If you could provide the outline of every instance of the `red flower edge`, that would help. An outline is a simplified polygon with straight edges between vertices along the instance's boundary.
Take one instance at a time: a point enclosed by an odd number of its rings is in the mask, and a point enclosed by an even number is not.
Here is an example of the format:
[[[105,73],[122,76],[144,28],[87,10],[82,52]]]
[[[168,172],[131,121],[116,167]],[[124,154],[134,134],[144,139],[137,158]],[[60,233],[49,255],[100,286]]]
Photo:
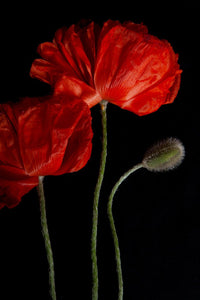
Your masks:
[[[58,175],[77,171],[84,167],[91,155],[92,143],[91,115],[88,107],[81,99],[67,99],[61,95],[36,98],[25,98],[17,103],[0,104],[0,204],[0,208],[6,206],[10,208],[16,206],[20,201],[22,196],[29,192],[33,188],[38,185],[38,176],[54,175]]]
[[[161,105],[171,103],[174,101],[180,87],[180,77],[181,71],[178,62],[178,55],[175,54],[170,44],[164,40],[160,40],[156,37],[149,34],[146,25],[129,22],[119,23],[121,22],[109,20],[104,23],[102,28],[93,22],[85,26],[73,25],[69,28],[64,27],[56,31],[53,43],[47,42],[40,44],[38,48],[38,52],[43,59],[36,59],[33,63],[30,72],[31,77],[39,79],[53,86],[55,94],[65,93],[67,95],[71,95],[80,97],[91,107],[97,104],[103,99],[141,116],[151,113],[157,110]]]

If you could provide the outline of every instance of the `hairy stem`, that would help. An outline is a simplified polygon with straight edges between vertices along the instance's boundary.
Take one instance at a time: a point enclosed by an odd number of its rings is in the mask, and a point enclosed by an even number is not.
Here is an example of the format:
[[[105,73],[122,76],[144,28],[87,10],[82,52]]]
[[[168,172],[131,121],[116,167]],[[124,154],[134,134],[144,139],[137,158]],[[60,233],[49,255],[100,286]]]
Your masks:
[[[53,256],[50,239],[47,222],[46,210],[45,199],[43,183],[44,176],[39,176],[38,178],[39,182],[38,189],[37,187],[40,203],[41,223],[43,237],[44,239],[47,257],[48,262],[49,266],[49,279],[50,289],[50,293],[52,300],[56,300],[55,282],[54,265]]]
[[[102,127],[102,148],[100,166],[97,182],[94,193],[93,212],[92,228],[91,247],[92,270],[93,287],[92,288],[92,300],[97,300],[98,298],[98,275],[97,254],[97,238],[98,216],[98,207],[101,188],[105,171],[106,160],[107,152],[107,117],[106,113],[107,105],[107,101],[102,100],[100,104],[101,105]]]
[[[123,298],[123,280],[121,263],[120,252],[119,243],[117,234],[114,221],[112,210],[113,200],[114,197],[116,192],[123,181],[130,175],[137,170],[143,167],[143,165],[142,164],[138,164],[125,173],[120,178],[114,186],[109,197],[109,199],[107,209],[109,221],[110,223],[111,231],[113,239],[115,252],[116,266],[117,273],[118,279],[118,300],[122,300]]]

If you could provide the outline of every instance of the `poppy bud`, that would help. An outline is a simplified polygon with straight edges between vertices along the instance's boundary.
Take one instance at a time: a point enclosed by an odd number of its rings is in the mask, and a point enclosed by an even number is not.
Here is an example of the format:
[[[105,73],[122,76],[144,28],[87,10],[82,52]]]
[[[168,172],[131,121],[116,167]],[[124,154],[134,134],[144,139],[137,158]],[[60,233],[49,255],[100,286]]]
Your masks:
[[[170,137],[160,142],[159,142],[148,149],[144,156],[143,162],[142,163],[145,168],[150,171],[160,172],[161,171],[166,171],[171,170],[180,165],[184,158],[185,154],[185,150],[183,145],[178,139]]]

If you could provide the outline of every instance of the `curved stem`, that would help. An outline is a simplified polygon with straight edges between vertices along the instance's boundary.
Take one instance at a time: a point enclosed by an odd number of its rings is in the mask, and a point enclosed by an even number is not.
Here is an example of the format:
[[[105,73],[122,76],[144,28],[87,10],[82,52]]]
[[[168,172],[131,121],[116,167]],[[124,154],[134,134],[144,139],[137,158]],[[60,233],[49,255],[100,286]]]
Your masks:
[[[121,264],[120,251],[118,238],[116,230],[113,216],[112,211],[113,199],[116,192],[123,181],[130,175],[137,170],[143,167],[143,165],[142,163],[135,166],[122,175],[115,185],[114,186],[109,197],[108,205],[107,210],[110,223],[111,230],[114,244],[115,252],[116,266],[118,278],[118,289],[119,287],[118,294],[118,300],[122,300],[123,298],[123,280]]]
[[[107,101],[102,100],[100,104],[101,105],[102,125],[102,146],[101,159],[99,173],[94,193],[93,212],[92,228],[91,247],[92,270],[93,287],[92,288],[92,300],[97,300],[98,298],[98,276],[97,255],[97,237],[98,215],[98,207],[100,192],[102,184],[105,171],[106,160],[107,152],[107,117],[106,115]]]
[[[44,177],[43,176],[39,176],[38,178],[39,182],[38,189],[37,187],[40,203],[41,223],[43,237],[44,239],[47,257],[48,262],[49,266],[49,276],[50,292],[52,300],[56,300],[55,281],[54,268],[53,255],[51,245],[48,228],[47,222],[46,211],[45,198],[43,185],[43,181]]]

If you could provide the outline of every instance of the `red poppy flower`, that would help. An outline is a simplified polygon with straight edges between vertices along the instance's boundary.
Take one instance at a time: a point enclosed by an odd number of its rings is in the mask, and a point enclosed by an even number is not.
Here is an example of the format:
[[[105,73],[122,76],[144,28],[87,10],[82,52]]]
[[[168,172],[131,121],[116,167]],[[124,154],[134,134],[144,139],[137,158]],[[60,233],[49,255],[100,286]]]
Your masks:
[[[78,171],[86,164],[91,154],[92,140],[91,117],[89,107],[81,100],[75,100],[63,101],[63,96],[54,96],[56,97],[34,98],[26,98],[15,104],[0,104],[0,208],[6,206],[10,208],[17,205],[23,195],[33,188],[38,185],[38,176],[55,175]]]
[[[143,115],[151,113],[157,110],[161,105],[173,102],[178,92],[180,85],[180,75],[181,71],[177,62],[178,56],[174,52],[170,44],[164,40],[160,40],[156,37],[148,34],[146,26],[129,22],[121,23],[117,21],[109,21],[105,22],[102,28],[93,22],[86,26],[73,25],[69,28],[60,28],[55,34],[53,42],[46,42],[39,45],[38,51],[42,58],[34,61],[31,68],[30,75],[43,81],[53,86],[55,94],[65,93],[68,95],[72,94],[81,97],[91,107],[104,99],[123,108],[133,112],[138,115]]]

